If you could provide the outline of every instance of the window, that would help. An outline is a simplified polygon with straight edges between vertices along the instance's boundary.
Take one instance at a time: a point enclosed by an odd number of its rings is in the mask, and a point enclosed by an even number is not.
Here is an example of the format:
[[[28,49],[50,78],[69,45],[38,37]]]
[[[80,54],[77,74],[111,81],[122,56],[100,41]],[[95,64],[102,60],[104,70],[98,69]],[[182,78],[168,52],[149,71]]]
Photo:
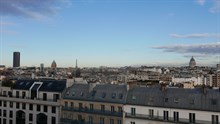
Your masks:
[[[64,106],[67,107],[68,107],[68,102],[65,101]]]
[[[12,118],[13,118],[13,111],[9,111],[9,117]]]
[[[29,116],[29,121],[33,121],[33,114],[30,113]]]
[[[53,97],[53,101],[55,101],[55,102],[60,98],[59,94],[54,94]]]
[[[152,118],[154,117],[154,110],[153,109],[149,109],[149,117]]]
[[[47,112],[48,110],[48,108],[45,104],[44,106],[44,112]]]
[[[43,93],[43,100],[46,101],[47,101],[47,93]]]
[[[110,119],[110,123],[109,121],[110,124],[114,124],[114,119]]]
[[[89,116],[89,121],[88,119],[89,123],[89,124],[93,124],[93,117],[91,116]]]
[[[115,99],[116,95],[116,93],[112,93],[112,99]]]
[[[9,120],[9,124],[13,124],[13,121],[11,120]]]
[[[2,106],[2,101],[0,99],[0,106]]]
[[[117,120],[117,124],[122,124],[122,121],[121,120]]]
[[[179,103],[179,98],[175,98],[174,101],[174,103]]]
[[[3,110],[3,117],[6,117],[7,115],[7,111],[5,110]]]
[[[135,124],[135,122],[131,122],[130,124]]]
[[[72,101],[70,105],[72,109],[73,107],[74,109],[74,103]]]
[[[115,112],[115,107],[113,106],[111,106],[111,112]]]
[[[83,107],[82,103],[79,103],[79,108],[80,110],[84,108]]]
[[[217,99],[211,99],[211,104],[213,105],[217,105]]]
[[[22,98],[25,98],[26,96],[26,92],[23,91],[22,94]]]
[[[136,113],[136,109],[135,108],[131,108],[131,115],[135,115]]]
[[[90,104],[90,109],[91,111],[95,108],[93,108],[93,104]]]
[[[104,112],[105,110],[105,105],[101,105],[101,111]]]
[[[56,107],[52,106],[52,113],[56,113]]]
[[[195,123],[195,113],[189,113],[189,123]]]
[[[3,124],[6,124],[6,119],[3,119]]]
[[[173,112],[174,121],[177,122],[179,122],[179,112]]]
[[[118,112],[121,113],[122,113],[122,107],[120,105],[118,108]]]
[[[154,102],[154,98],[152,97],[150,97],[149,100],[149,102]]]
[[[105,98],[106,94],[107,93],[102,93],[102,98]]]
[[[164,115],[163,119],[165,120],[169,120],[169,112],[168,111],[164,111],[163,114],[164,114],[163,117]]]
[[[33,104],[29,104],[29,110],[33,110]]]
[[[41,106],[39,105],[37,105],[37,111],[41,111]]]
[[[119,95],[119,99],[122,99],[123,98],[123,94],[121,92]]]
[[[16,108],[19,109],[20,107],[20,103],[16,102]]]
[[[19,91],[16,91],[16,98],[19,98]]]
[[[168,98],[165,98],[164,101],[166,104],[168,102]]]
[[[7,101],[3,101],[3,106],[6,107],[7,107]]]
[[[191,105],[194,105],[195,103],[195,99],[191,99],[190,102]]]
[[[13,102],[10,102],[10,108],[13,108]]]
[[[22,103],[22,109],[26,109],[26,104],[24,103]]]
[[[2,116],[2,112],[0,108],[0,116]]]
[[[217,115],[212,115],[212,124],[219,124],[219,116]]]
[[[104,124],[104,118],[101,117],[100,120],[100,124]]]
[[[56,124],[56,117],[52,117],[51,120],[52,124]]]

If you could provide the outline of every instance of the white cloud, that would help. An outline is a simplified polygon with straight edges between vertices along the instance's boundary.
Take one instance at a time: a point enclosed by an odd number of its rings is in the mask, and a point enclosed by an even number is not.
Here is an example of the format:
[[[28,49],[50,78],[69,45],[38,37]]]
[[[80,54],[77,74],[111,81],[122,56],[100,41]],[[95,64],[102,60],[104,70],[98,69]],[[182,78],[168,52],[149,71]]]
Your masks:
[[[196,2],[200,5],[204,5],[206,1],[207,0],[196,0]]]
[[[184,54],[188,54],[191,53],[189,54],[205,55],[211,55],[209,56],[216,55],[220,55],[220,42],[216,42],[216,43],[198,44],[186,44],[178,45],[162,46],[157,46],[152,48],[156,49],[160,49],[164,51],[165,52],[171,52]]]
[[[196,33],[194,34],[188,34],[184,35],[178,34],[170,34],[171,37],[176,38],[219,38],[220,36],[220,34],[214,33]]]
[[[0,15],[3,16],[19,16],[31,18],[40,20],[38,19],[46,18],[52,16],[57,13],[58,10],[64,6],[69,5],[69,0],[0,0]]]
[[[220,12],[220,0],[214,0],[214,4],[213,7],[210,8],[210,12],[212,13],[216,13]]]
[[[16,25],[12,22],[7,22],[3,21],[5,22],[1,21],[0,24],[0,26],[7,26]]]

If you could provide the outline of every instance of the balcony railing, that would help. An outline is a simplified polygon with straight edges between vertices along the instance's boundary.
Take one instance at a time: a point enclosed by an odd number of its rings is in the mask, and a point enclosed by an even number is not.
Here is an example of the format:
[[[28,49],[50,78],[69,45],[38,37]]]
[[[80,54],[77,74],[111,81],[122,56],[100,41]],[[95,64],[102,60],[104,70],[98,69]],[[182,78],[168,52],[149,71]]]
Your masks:
[[[164,119],[164,117],[162,116],[155,116],[157,115],[152,116],[144,114],[135,114],[127,113],[125,114],[126,118],[131,118],[144,119],[154,121],[159,121],[172,123],[185,124],[189,123],[189,119],[183,118],[178,118],[178,121],[174,121],[174,118],[172,117],[168,117],[168,119]],[[208,124],[212,123],[210,121],[196,120],[195,119],[196,124],[200,124],[200,123],[204,124]]]
[[[121,112],[111,111],[107,110],[101,111],[103,110],[96,109],[82,108],[77,108],[73,107],[75,108],[69,107],[62,107],[63,110],[69,111],[80,112],[93,114],[97,114],[109,116],[115,116],[122,117],[123,115],[123,113]]]
[[[75,120],[63,118],[60,119],[60,124],[100,124],[98,123],[94,123],[83,120],[79,121],[80,120]]]
[[[60,106],[60,105],[57,101],[57,100],[50,99],[44,100],[40,98],[36,98],[32,99],[31,97],[20,97],[12,96],[0,95],[0,100],[11,101],[17,102],[21,102],[22,104],[22,102],[29,103],[36,103],[46,105],[51,105]]]

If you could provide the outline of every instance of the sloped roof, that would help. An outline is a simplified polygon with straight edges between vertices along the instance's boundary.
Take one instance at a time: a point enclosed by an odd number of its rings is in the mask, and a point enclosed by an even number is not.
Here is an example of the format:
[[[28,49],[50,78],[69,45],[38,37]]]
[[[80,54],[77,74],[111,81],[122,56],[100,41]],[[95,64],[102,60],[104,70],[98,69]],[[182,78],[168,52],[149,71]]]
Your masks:
[[[39,91],[52,92],[62,92],[66,87],[66,81],[64,80],[18,80],[16,83],[15,87],[13,87],[13,89],[20,90],[29,90],[34,83],[35,82],[41,82],[43,83],[40,88]]]
[[[66,99],[81,100],[101,102],[119,103],[124,104],[126,101],[127,90],[125,85],[104,84],[97,84],[93,89],[89,88],[92,86],[89,84],[73,84],[73,86],[67,89],[63,95],[63,98]]]
[[[159,88],[138,87],[136,87],[128,91],[126,104],[128,104],[146,106],[160,107],[167,108],[190,109],[200,110],[211,111],[220,111],[220,91],[218,90],[208,89],[204,89],[204,90],[201,88],[193,89],[173,88],[167,88],[163,90]]]

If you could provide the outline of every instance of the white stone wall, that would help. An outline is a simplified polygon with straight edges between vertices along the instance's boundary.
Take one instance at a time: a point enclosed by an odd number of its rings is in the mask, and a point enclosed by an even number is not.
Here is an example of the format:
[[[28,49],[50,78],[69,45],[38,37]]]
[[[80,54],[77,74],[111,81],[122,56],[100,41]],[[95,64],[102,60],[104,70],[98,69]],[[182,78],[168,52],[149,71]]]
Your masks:
[[[193,110],[186,110],[182,109],[168,108],[152,107],[144,106],[126,105],[125,104],[124,109],[125,113],[131,113],[131,108],[135,108],[136,110],[136,115],[138,115],[139,114],[148,116],[149,114],[149,109],[153,109],[154,111],[154,117],[161,116],[159,117],[163,117],[163,111],[168,111],[169,113],[169,117],[173,118],[173,112],[179,112],[179,119],[185,119],[186,121],[189,120],[189,113],[195,113],[196,122],[202,121],[211,122],[212,118],[212,115],[218,115],[220,118],[220,112],[203,111]],[[155,123],[150,122],[152,121],[141,119],[125,117],[125,123],[123,124],[130,124],[131,122],[131,121],[136,123],[137,124],[142,124],[146,123],[153,124],[160,124],[159,122]]]

